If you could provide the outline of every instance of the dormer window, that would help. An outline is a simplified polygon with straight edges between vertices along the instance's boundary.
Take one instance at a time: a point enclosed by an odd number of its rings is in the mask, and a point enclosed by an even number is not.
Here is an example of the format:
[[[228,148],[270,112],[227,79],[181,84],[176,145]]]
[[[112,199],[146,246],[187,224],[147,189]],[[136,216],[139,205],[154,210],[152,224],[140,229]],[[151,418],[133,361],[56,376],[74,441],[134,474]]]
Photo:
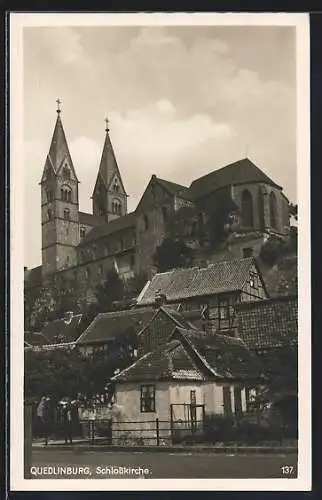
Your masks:
[[[67,208],[65,208],[64,211],[64,219],[69,221],[70,219],[70,210]]]
[[[68,179],[68,181],[71,177],[71,173],[69,168],[67,164],[65,164],[65,166],[63,168],[63,177],[64,179]]]

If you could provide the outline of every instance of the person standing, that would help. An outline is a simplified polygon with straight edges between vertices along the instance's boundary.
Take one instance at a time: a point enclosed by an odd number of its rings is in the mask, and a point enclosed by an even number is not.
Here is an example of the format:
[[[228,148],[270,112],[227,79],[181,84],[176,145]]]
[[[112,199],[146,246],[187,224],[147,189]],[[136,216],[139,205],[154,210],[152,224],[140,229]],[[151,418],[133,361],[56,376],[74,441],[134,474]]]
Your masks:
[[[71,406],[69,402],[68,402],[64,405],[63,410],[63,414],[64,432],[65,444],[69,444],[68,443],[72,444],[72,411]]]

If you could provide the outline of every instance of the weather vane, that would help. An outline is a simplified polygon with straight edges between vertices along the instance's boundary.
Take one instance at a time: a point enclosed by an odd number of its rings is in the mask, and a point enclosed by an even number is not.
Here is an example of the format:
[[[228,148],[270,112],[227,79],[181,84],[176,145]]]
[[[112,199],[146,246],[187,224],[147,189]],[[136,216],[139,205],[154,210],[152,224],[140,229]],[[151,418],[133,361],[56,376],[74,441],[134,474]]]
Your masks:
[[[56,100],[57,106],[57,113],[60,113],[61,111],[60,107],[61,103],[61,101],[59,98]]]

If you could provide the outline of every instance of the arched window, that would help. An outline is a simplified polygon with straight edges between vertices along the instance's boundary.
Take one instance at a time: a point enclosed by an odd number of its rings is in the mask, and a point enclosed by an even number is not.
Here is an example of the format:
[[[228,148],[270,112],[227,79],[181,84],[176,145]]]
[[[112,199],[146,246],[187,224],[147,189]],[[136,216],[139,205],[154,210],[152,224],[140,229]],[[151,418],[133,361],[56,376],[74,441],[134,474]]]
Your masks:
[[[53,213],[52,209],[49,209],[47,210],[48,220],[52,220],[53,218]]]
[[[271,226],[273,229],[277,229],[277,202],[275,193],[272,190],[269,196],[270,217],[270,220]]]
[[[262,233],[265,229],[264,207],[264,193],[262,188],[260,187],[258,191],[258,206],[259,224],[259,228]]]
[[[117,178],[116,180],[115,178],[113,186],[113,190],[117,192],[119,191],[119,186]]]
[[[144,229],[147,230],[148,230],[149,226],[149,220],[147,215],[145,213],[143,217],[144,225]]]
[[[65,208],[64,211],[64,219],[69,221],[70,219],[70,210],[67,208]]]
[[[162,214],[164,223],[166,223],[168,220],[168,212],[167,207],[162,207]]]
[[[253,202],[251,193],[247,190],[245,189],[242,194],[241,206],[242,224],[243,227],[253,227],[254,225],[253,210]]]
[[[112,201],[112,212],[116,214],[121,214],[121,202],[118,200],[116,199]]]
[[[66,201],[71,202],[72,200],[72,195],[71,188],[68,186],[63,186],[61,189],[61,199],[62,201]]]
[[[70,179],[71,177],[71,173],[69,168],[66,163],[66,165],[63,168],[63,178],[66,179]]]

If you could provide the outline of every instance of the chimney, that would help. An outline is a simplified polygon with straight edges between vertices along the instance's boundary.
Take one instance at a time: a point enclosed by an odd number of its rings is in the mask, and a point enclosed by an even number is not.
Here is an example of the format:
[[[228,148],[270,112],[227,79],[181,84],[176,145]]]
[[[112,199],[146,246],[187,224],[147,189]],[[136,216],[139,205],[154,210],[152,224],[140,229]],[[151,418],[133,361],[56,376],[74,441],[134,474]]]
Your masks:
[[[161,292],[162,291],[157,291],[155,297],[155,307],[158,308],[165,304],[167,300],[166,295]]]

